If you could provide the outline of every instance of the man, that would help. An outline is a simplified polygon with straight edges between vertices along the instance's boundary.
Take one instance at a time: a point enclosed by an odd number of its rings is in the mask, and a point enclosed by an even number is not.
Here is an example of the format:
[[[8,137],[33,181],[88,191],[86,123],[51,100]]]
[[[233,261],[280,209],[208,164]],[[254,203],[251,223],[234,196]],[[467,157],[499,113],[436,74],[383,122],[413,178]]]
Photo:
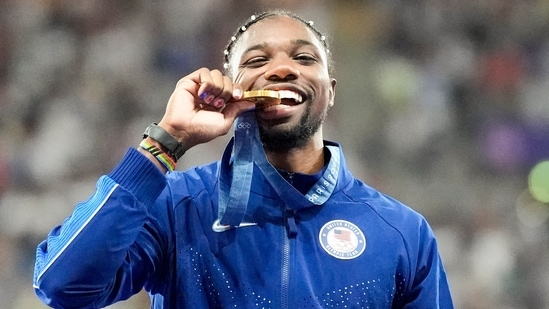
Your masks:
[[[326,40],[311,24],[287,12],[276,11],[254,16],[238,30],[225,51],[227,76],[217,70],[202,68],[181,79],[174,90],[162,119],[145,130],[144,139],[137,149],[130,149],[113,171],[98,180],[97,189],[89,200],[76,206],[73,214],[51,233],[38,248],[34,279],[35,290],[42,301],[55,308],[100,308],[129,297],[144,288],[150,293],[152,308],[453,308],[451,297],[433,233],[424,218],[409,208],[355,179],[347,168],[340,147],[335,143],[323,140],[322,124],[334,100],[336,82],[330,75],[331,60]],[[184,173],[171,171],[185,150],[228,133],[234,122],[235,133],[220,162],[194,168]],[[263,99],[248,98],[249,90],[255,90]]]

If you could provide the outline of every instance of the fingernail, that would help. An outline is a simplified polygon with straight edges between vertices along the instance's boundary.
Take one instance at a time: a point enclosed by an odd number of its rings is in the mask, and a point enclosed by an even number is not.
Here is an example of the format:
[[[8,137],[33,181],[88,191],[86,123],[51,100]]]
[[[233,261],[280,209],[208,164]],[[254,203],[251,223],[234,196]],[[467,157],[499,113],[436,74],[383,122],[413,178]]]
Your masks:
[[[214,106],[217,108],[219,108],[223,106],[224,104],[224,100],[222,99],[218,99],[214,102]]]
[[[233,92],[233,97],[236,99],[240,99],[242,96],[242,91],[239,89],[235,89]]]
[[[209,95],[205,97],[204,101],[207,103],[211,103],[215,97],[214,95]]]
[[[205,98],[208,94],[207,90],[206,92],[202,93],[199,97],[204,100]]]

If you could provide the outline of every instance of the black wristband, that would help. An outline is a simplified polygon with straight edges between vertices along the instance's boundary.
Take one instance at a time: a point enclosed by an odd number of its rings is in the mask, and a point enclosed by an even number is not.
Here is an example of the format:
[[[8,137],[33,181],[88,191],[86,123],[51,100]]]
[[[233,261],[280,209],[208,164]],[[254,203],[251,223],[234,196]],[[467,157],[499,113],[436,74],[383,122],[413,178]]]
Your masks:
[[[148,126],[143,134],[143,138],[150,137],[155,140],[168,150],[168,154],[173,157],[174,161],[176,162],[184,155],[185,151],[182,144],[177,141],[174,137],[167,132],[161,127],[156,124],[158,123],[153,123]]]

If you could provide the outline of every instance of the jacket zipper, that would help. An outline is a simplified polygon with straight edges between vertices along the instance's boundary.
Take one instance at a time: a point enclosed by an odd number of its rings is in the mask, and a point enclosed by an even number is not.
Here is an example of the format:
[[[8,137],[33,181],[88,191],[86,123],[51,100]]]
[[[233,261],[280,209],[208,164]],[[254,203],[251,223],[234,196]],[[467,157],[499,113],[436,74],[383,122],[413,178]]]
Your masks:
[[[282,276],[281,299],[281,308],[285,309],[288,308],[288,303],[289,279],[290,257],[290,240],[288,236],[288,232],[284,226],[284,237],[283,235],[284,241],[283,249],[282,264],[282,268],[281,272]]]
[[[286,209],[286,205],[284,205],[282,210],[283,214],[283,221],[285,225],[283,228],[284,232],[284,243],[283,247],[282,268],[281,273],[282,271],[281,304],[281,308],[285,309],[289,308],[289,288],[290,256],[290,234],[293,233],[287,229],[290,225],[288,220],[293,220],[293,216]],[[294,173],[288,173],[287,178],[288,182],[293,185]]]

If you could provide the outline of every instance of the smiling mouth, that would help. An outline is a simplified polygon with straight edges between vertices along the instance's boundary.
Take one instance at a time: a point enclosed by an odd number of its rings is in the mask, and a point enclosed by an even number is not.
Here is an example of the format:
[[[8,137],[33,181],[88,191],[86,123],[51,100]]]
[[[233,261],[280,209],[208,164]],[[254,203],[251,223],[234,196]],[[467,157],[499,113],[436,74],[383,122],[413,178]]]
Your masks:
[[[282,104],[287,105],[295,105],[299,104],[303,102],[303,97],[298,93],[294,91],[290,90],[252,90],[244,92],[243,98],[255,102],[257,107],[266,107],[274,105]]]

